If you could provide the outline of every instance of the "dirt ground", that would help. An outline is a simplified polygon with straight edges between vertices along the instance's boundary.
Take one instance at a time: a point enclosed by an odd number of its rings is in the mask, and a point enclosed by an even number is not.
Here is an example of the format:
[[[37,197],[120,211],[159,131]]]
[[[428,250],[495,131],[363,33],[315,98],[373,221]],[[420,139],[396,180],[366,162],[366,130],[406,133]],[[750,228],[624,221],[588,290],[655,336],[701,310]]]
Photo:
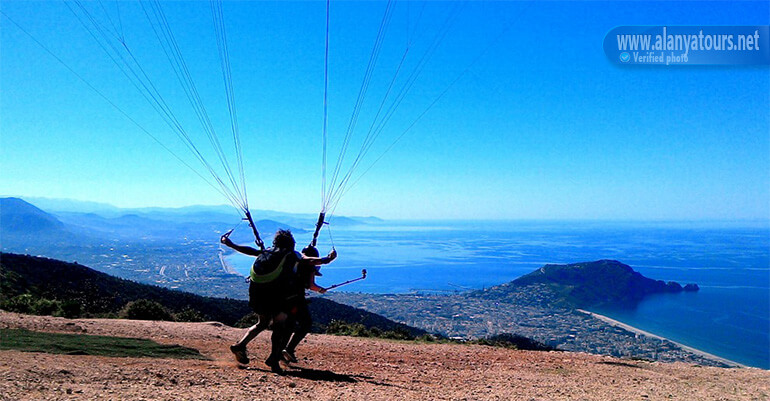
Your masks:
[[[252,362],[248,367],[236,364],[228,348],[244,331],[217,323],[182,323],[92,319],[67,319],[0,312],[0,327],[145,338],[165,344],[178,344],[197,349],[210,360],[191,360],[101,357],[84,355],[58,355],[0,350],[0,400],[389,400],[770,400],[770,371],[750,368],[729,369],[634,361],[580,353],[519,351],[491,347],[448,344],[418,344],[375,339],[312,335],[297,350],[299,362],[287,368],[284,376],[273,374],[262,362],[268,353],[269,333],[262,333],[248,348]]]

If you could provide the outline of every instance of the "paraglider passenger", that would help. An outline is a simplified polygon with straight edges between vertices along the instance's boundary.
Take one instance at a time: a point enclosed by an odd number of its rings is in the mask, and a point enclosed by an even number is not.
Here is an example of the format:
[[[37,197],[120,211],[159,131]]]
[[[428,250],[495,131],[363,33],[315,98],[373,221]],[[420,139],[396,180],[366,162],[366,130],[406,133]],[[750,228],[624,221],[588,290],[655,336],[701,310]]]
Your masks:
[[[297,269],[294,276],[293,289],[294,293],[289,297],[290,313],[291,319],[296,323],[296,327],[286,347],[283,351],[283,357],[286,362],[297,362],[295,354],[296,347],[305,337],[310,331],[312,324],[312,320],[308,306],[308,301],[305,297],[305,290],[308,289],[323,294],[327,291],[325,288],[318,286],[315,282],[315,276],[320,276],[319,267],[306,262],[303,260],[297,264]],[[310,245],[302,250],[302,255],[307,258],[317,258],[319,254],[318,250],[314,246]]]

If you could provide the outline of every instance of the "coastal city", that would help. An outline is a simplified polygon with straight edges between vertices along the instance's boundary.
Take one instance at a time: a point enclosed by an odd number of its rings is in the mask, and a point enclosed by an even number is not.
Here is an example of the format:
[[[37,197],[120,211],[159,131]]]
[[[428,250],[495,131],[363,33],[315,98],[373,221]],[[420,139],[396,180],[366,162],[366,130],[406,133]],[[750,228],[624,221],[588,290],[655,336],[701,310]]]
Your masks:
[[[376,313],[400,322],[454,339],[466,339],[481,338],[503,333],[515,334],[525,336],[561,350],[590,353],[645,360],[671,362],[685,362],[708,366],[735,366],[727,361],[689,351],[670,341],[639,334],[613,325],[575,309],[549,305],[556,300],[556,295],[543,286],[532,285],[512,292],[510,298],[503,300],[488,299],[477,293],[463,293],[448,295],[418,295],[412,294],[378,295],[355,293],[337,293],[329,295],[332,300]]]

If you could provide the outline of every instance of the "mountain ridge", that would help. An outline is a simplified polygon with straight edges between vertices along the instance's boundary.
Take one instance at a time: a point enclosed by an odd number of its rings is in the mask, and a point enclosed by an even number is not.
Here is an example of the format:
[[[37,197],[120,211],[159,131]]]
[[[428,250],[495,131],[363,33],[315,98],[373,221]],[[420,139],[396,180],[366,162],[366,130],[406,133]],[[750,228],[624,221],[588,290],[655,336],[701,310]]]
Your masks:
[[[14,198],[21,199],[53,214],[64,213],[92,213],[107,217],[116,217],[127,214],[145,215],[152,218],[158,218],[176,221],[180,218],[194,218],[199,215],[204,220],[211,215],[219,216],[229,222],[242,217],[240,213],[234,207],[226,205],[191,205],[179,207],[147,207],[123,208],[106,203],[62,198],[55,198],[20,196],[13,196]],[[263,209],[252,209],[251,213],[253,217],[268,220],[276,220],[293,225],[314,226],[318,215],[314,213],[301,213],[285,212]],[[372,224],[385,221],[375,216],[334,216],[331,220],[339,225]],[[201,223],[205,221],[195,220]],[[297,224],[298,220],[303,224]]]
[[[49,230],[63,230],[65,225],[53,215],[19,198],[0,198],[0,229],[3,232],[33,232],[37,233]]]

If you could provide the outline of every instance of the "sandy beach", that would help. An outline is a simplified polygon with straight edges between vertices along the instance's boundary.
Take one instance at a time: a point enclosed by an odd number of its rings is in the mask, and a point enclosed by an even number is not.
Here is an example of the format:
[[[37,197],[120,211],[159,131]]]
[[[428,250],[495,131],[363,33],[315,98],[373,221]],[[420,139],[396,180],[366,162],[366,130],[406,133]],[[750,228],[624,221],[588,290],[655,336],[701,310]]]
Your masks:
[[[601,320],[607,323],[631,332],[637,334],[670,342],[680,347],[685,350],[702,356],[711,359],[716,360],[731,366],[746,368],[747,366],[731,360],[717,356],[689,346],[680,343],[664,337],[645,331],[606,316],[593,312],[581,309],[576,310],[580,312]]]

